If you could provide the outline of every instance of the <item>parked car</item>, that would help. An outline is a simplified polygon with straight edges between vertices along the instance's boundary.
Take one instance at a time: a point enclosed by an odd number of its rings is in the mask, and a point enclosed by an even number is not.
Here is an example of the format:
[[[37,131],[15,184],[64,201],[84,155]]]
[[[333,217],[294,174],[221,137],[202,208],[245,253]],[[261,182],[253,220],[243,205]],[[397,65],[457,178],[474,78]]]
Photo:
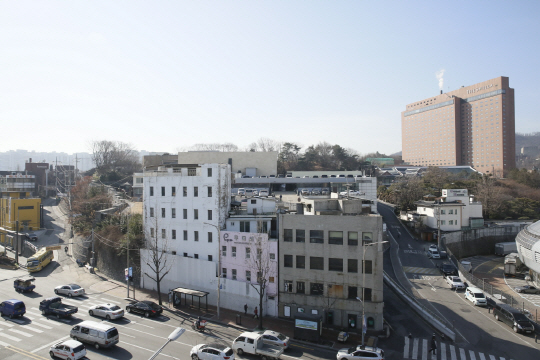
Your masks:
[[[124,315],[124,310],[118,306],[113,304],[103,304],[99,305],[95,305],[89,308],[89,316],[96,316],[105,318],[108,320],[122,318]]]
[[[519,293],[535,294],[539,294],[540,293],[540,289],[530,285],[523,285],[525,286],[516,287],[514,290]]]
[[[269,195],[269,191],[265,189],[261,189],[259,192],[259,196],[262,197],[268,197]]]
[[[258,190],[257,189],[253,189],[252,193],[254,197],[255,196],[258,196],[259,194]]]
[[[534,326],[525,315],[518,310],[513,308],[506,304],[499,304],[493,308],[493,313],[496,320],[501,321],[511,327],[515,332],[532,333],[534,330]]]
[[[63,294],[68,296],[69,297],[76,296],[80,296],[85,294],[85,289],[80,286],[76,284],[70,284],[66,285],[62,285],[58,286],[54,289],[55,294],[60,295],[58,294]]]
[[[269,178],[276,178],[276,175],[272,175],[274,174],[270,175],[269,174]]]
[[[457,277],[458,273],[458,272],[454,265],[446,263],[444,263],[439,268],[443,276],[444,277],[456,275]]]
[[[82,343],[78,341],[74,340],[65,340],[67,341],[60,342],[56,344],[51,346],[49,353],[52,358],[56,358],[74,360],[83,359],[86,355],[86,349]]]
[[[283,178],[286,176],[283,174],[279,174],[278,173],[277,178]]]
[[[263,337],[263,342],[266,344],[272,345],[280,347],[284,350],[288,349],[290,343],[290,339],[286,336],[281,333],[275,331],[269,330],[267,330],[262,333]]]
[[[337,356],[337,360],[384,360],[384,352],[382,349],[374,347],[364,346],[360,345],[356,347],[346,348],[338,350]]]
[[[464,289],[465,287],[465,286],[462,280],[457,276],[449,276],[445,278],[447,279],[446,280],[451,289]]]
[[[338,175],[339,178],[343,178],[346,176],[343,174]]]
[[[319,189],[312,189],[311,194],[314,195],[320,195],[321,193]]]
[[[132,312],[142,314],[146,317],[155,316],[159,316],[163,311],[162,307],[155,303],[151,301],[143,301],[130,304],[126,305],[126,310],[129,314]]]
[[[354,178],[354,175],[353,174],[349,174],[345,177],[350,178]]]
[[[26,233],[25,236],[26,239],[30,241],[36,241],[38,240],[38,236],[34,233]]]
[[[428,249],[429,250],[438,250],[438,246],[435,244],[431,244]]]
[[[303,178],[310,178],[310,176],[308,175],[304,175]]]
[[[75,340],[92,344],[97,349],[102,347],[105,348],[111,347],[119,342],[119,334],[117,329],[105,322],[84,321],[71,328],[70,337]]]
[[[319,178],[319,176],[317,175],[313,175],[312,178]]]
[[[243,188],[239,188],[238,191],[238,195],[241,196],[245,195],[245,189]]]
[[[264,175],[262,175],[258,178],[268,178],[268,176]]]
[[[302,195],[310,195],[310,190],[308,189],[302,189],[301,192]]]
[[[428,258],[436,259],[440,259],[440,252],[439,254],[438,250],[430,249],[428,249],[428,253],[427,254]]]
[[[321,190],[321,194],[323,195],[327,195],[329,194],[329,190],[328,188],[324,188]]]
[[[225,345],[216,343],[210,344],[200,344],[195,346],[191,349],[190,354],[191,359],[196,360],[200,359],[203,360],[234,360],[235,356],[234,351],[229,347]]]
[[[0,303],[0,316],[8,316],[9,318],[20,317],[24,316],[26,310],[24,302],[19,300],[14,299],[10,299]]]
[[[243,175],[242,178],[251,178],[251,176],[247,175]]]
[[[487,301],[486,297],[483,292],[479,289],[474,287],[468,287],[465,292],[465,298],[471,301],[476,306],[487,306]]]
[[[320,176],[322,177],[320,178],[328,178],[328,175],[324,174]]]
[[[292,178],[292,174],[288,174],[287,173],[286,178]]]

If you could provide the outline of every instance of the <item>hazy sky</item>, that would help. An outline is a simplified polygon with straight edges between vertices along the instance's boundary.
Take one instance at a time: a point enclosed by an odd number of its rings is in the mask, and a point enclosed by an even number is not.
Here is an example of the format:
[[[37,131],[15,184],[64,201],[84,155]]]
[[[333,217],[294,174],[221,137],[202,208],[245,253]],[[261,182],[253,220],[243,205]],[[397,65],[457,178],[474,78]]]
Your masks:
[[[138,150],[173,152],[197,143],[230,142],[244,147],[262,137],[298,143],[305,146],[325,141],[365,153],[373,151],[393,153],[401,150],[400,113],[408,103],[439,94],[439,82],[435,74],[444,68],[444,90],[449,91],[500,76],[508,76],[515,91],[516,109],[516,131],[521,132],[540,131],[539,103],[540,1],[255,1],[39,1],[3,0],[0,6],[0,151],[23,149],[40,151],[89,152],[91,140],[118,140],[130,143]]]

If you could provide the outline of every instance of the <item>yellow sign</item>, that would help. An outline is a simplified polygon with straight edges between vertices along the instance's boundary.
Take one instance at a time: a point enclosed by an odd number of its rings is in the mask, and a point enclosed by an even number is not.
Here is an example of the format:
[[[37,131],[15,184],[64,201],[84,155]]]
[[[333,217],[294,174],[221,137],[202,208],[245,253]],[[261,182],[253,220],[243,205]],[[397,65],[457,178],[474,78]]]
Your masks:
[[[59,250],[61,249],[61,245],[57,245],[59,246],[47,246],[46,249],[49,250]]]

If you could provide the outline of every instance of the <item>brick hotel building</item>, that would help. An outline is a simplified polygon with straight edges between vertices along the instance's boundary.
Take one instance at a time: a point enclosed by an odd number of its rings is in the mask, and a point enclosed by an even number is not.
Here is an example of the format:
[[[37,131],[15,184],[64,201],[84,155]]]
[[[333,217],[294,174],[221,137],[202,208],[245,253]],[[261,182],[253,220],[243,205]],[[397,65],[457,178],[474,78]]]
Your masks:
[[[402,114],[402,158],[408,164],[418,166],[446,166],[469,165],[483,173],[495,174],[501,176],[509,170],[515,167],[515,128],[514,89],[510,88],[508,77],[499,77],[447,93],[441,93],[436,96],[409,104]]]

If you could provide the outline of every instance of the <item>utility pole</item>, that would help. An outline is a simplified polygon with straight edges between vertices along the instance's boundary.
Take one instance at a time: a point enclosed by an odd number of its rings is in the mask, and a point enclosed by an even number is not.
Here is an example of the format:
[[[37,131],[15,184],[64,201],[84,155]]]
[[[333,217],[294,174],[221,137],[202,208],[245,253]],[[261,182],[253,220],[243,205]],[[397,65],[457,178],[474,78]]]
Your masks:
[[[93,273],[93,271],[95,261],[94,244],[95,243],[94,234],[94,230],[92,227],[92,243],[91,260],[90,258],[91,264],[91,268]]]
[[[130,293],[129,285],[130,281],[129,268],[129,235],[127,238],[126,254],[127,252],[127,267],[128,271],[127,278],[127,298],[129,298],[129,291]]]
[[[14,245],[15,251],[15,261],[18,265],[19,261],[19,248],[18,244],[19,240],[19,222],[17,218],[16,223],[16,230],[15,247]]]

